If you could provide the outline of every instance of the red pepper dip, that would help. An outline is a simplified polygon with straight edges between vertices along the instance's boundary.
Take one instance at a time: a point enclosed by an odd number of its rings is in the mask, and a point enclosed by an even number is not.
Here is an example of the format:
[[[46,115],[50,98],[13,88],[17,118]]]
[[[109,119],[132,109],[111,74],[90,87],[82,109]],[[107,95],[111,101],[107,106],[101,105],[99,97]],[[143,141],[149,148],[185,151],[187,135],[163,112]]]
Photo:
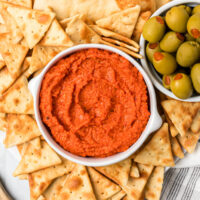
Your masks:
[[[40,110],[43,121],[50,130],[53,137],[64,149],[79,156],[100,157],[106,157],[126,150],[137,141],[147,124],[150,114],[148,107],[148,98],[146,85],[140,72],[126,59],[119,55],[106,50],[92,49],[87,49],[75,53],[61,60],[47,72],[43,80],[40,95]]]

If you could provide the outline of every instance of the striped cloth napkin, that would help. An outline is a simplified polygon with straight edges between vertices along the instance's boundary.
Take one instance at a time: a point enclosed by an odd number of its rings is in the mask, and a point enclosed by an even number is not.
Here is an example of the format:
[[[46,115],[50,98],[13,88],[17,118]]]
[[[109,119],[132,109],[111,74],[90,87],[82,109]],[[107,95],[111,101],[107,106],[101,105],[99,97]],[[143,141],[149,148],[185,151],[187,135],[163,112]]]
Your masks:
[[[170,168],[166,171],[164,180],[163,189],[161,197],[161,200],[200,200],[200,143],[199,143],[195,152],[191,154],[186,154],[184,159],[177,161],[176,168]]]

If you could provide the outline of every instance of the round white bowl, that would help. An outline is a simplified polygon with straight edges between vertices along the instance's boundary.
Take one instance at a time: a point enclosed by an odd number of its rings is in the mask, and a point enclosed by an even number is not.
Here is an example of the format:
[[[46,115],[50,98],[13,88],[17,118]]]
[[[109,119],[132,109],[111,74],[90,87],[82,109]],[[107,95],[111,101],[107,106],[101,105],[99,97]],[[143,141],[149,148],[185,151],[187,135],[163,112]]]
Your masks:
[[[161,77],[158,74],[151,63],[149,61],[146,55],[146,51],[145,51],[147,43],[147,42],[142,35],[140,39],[140,44],[141,48],[140,53],[143,57],[143,58],[141,61],[142,65],[152,81],[156,88],[163,93],[168,96],[175,99],[183,101],[192,102],[199,102],[200,100],[200,95],[196,96],[193,96],[189,98],[184,100],[177,97],[169,90],[167,89],[163,86]],[[175,0],[163,6],[156,11],[152,16],[152,17],[155,16],[162,15],[171,8],[175,6],[184,4],[189,6],[193,7],[199,4],[200,4],[200,1],[198,0]]]
[[[80,45],[69,48],[63,51],[53,58],[38,76],[32,79],[29,83],[29,88],[33,96],[34,101],[34,105],[35,117],[40,130],[43,136],[50,146],[59,154],[65,158],[70,160],[76,163],[88,166],[104,166],[116,163],[121,161],[127,158],[140,148],[149,135],[160,127],[162,123],[162,120],[158,113],[157,108],[156,95],[152,84],[148,76],[141,66],[131,57],[125,53],[115,48],[106,45],[94,44],[83,44],[85,45]],[[47,71],[53,66],[61,59],[75,52],[85,49],[89,49],[90,48],[95,48],[107,50],[118,54],[122,56],[131,62],[142,74],[147,86],[148,90],[150,106],[150,110],[151,114],[147,125],[145,129],[136,143],[132,145],[129,149],[124,152],[118,153],[114,155],[107,157],[103,158],[81,157],[73,154],[67,151],[60,146],[53,138],[43,123],[41,119],[39,107],[39,95],[42,81]]]

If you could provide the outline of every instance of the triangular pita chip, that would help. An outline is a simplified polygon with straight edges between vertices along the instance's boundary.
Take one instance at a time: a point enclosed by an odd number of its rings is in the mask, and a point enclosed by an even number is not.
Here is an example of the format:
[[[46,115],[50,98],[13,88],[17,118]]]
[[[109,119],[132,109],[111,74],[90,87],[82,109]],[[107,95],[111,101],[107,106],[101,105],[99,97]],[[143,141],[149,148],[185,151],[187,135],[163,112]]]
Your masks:
[[[123,191],[125,190],[121,190],[121,191],[111,197],[109,200],[119,200],[123,199],[123,197],[127,194]]]
[[[196,133],[200,132],[200,108],[197,114],[193,120],[192,123],[191,128],[192,132]]]
[[[107,29],[125,36],[129,38],[132,36],[140,11],[140,6],[137,5],[137,6],[115,13],[105,18],[99,19],[101,20],[96,21],[96,24],[101,27]]]
[[[134,41],[139,42],[141,34],[142,34],[143,28],[143,27],[146,22],[150,17],[152,13],[151,11],[145,11],[147,12],[142,12],[139,17],[138,20],[138,21],[135,27],[133,34],[133,40],[136,40]]]
[[[1,10],[1,15],[5,23],[5,24],[11,35],[12,43],[16,44],[20,42],[23,39],[23,35],[19,27],[16,22],[13,18],[8,12],[7,9],[7,5],[4,5],[2,9]]]
[[[57,54],[67,48],[65,47],[49,47],[38,45],[36,45],[33,49],[33,51],[31,61],[30,67],[28,71],[29,75],[33,74],[33,73],[42,68],[46,66],[51,59],[57,55]]]
[[[1,54],[0,55],[0,71],[6,64]]]
[[[92,185],[93,185],[94,192],[96,197],[100,200],[107,199],[119,192],[121,189],[120,187],[111,181],[107,178],[102,175],[93,168],[92,167],[88,167],[88,171]]]
[[[31,8],[32,8],[32,0],[1,0],[3,1],[11,3],[17,5],[26,7]]]
[[[25,38],[30,49],[32,49],[42,38],[50,26],[55,16],[56,15],[52,12],[45,11],[33,10],[20,7],[8,7],[7,9],[8,11],[13,17],[17,23]]]
[[[137,164],[140,172],[140,177],[138,178],[130,178],[127,185],[123,188],[127,194],[127,200],[139,200],[142,196],[144,189],[150,176],[152,172],[154,167],[150,165]]]
[[[30,193],[31,199],[37,199],[45,190],[55,178],[71,173],[75,166],[75,164],[68,160],[64,159],[63,158],[63,162],[61,164],[57,165],[47,168],[41,170],[33,173],[29,174],[29,179]]]
[[[0,130],[5,132],[7,130],[7,126],[6,115],[5,113],[0,113]]]
[[[161,193],[162,189],[162,186],[164,178],[164,167],[155,167],[155,168],[152,173],[147,183],[145,191],[145,198],[149,200],[159,200],[160,198]]]
[[[170,137],[170,139],[172,147],[172,152],[174,156],[176,156],[181,159],[184,157],[184,154],[179,143],[176,138],[177,137]]]
[[[117,3],[122,10],[138,5],[142,6],[141,7],[141,10],[144,11],[151,10],[153,13],[156,9],[156,4],[155,0],[116,0]]]
[[[51,166],[59,164],[62,162],[60,158],[58,156],[50,147],[45,141],[41,142],[41,148],[37,148],[32,144],[30,143],[27,148],[25,153],[16,169],[13,174],[15,176],[23,174],[25,174],[40,170]]]
[[[165,111],[176,128],[179,132],[180,135],[182,136],[186,135],[186,133],[191,126],[193,120],[197,113],[200,108],[200,103],[198,102],[185,102],[174,100],[166,100],[161,103]]]
[[[195,149],[197,144],[200,137],[200,133],[197,134],[192,132],[192,131],[189,130],[186,134],[185,136],[178,135],[177,138],[180,143],[185,150],[189,153],[193,153]]]
[[[4,33],[8,33],[9,31],[6,25],[5,24],[1,24],[0,22],[0,34]]]
[[[11,35],[7,33],[0,35],[0,44],[1,42],[0,48],[0,52],[7,66],[9,73],[14,77],[16,77],[20,75],[22,71],[22,65],[28,51],[28,48],[25,46],[21,44],[12,44],[12,42]]]
[[[156,0],[156,7],[157,9],[166,4],[170,2],[172,0]]]
[[[71,41],[69,37],[63,29],[56,19],[54,19],[49,29],[43,39],[41,40],[40,45],[47,46],[64,46],[69,47],[73,46],[73,42]]]
[[[42,194],[37,200],[47,200]]]
[[[71,21],[69,23],[66,29],[65,30],[66,32],[74,43],[77,44],[94,43],[100,43],[101,38],[100,37],[100,36],[95,33],[88,25],[77,16],[75,17],[73,17]]]
[[[0,112],[7,113],[26,114],[34,114],[33,103],[33,98],[28,88],[28,82],[25,76],[21,76],[9,90],[0,98]]]
[[[103,167],[96,167],[96,171],[97,170],[103,174],[108,177],[112,180],[117,183],[121,186],[125,185],[127,184],[130,171],[131,165],[131,159],[127,159],[125,160],[115,164]]]
[[[44,192],[43,195],[46,200],[57,200],[57,196],[58,196],[65,182],[68,175],[63,175],[65,176],[62,176],[56,179],[55,180]]]
[[[5,147],[7,148],[12,146],[21,144],[31,140],[41,135],[41,132],[40,132],[36,122],[32,117],[28,115],[12,114],[8,114],[7,117],[8,128],[6,132],[6,137],[4,141]]]
[[[133,161],[131,166],[130,175],[132,178],[139,178],[140,176],[139,170],[137,164]]]
[[[88,199],[92,200],[96,200],[88,174],[85,166],[81,165],[77,165],[71,173],[67,176],[66,181],[60,193],[58,194],[57,199],[58,200],[68,199],[69,200],[88,200]]]
[[[13,77],[9,72],[6,66],[5,68],[3,68],[0,72],[0,95],[1,95],[12,86],[15,81],[16,81],[17,77]],[[27,60],[26,58],[22,66],[21,72],[23,73],[29,66],[29,62]]]
[[[151,139],[138,153],[135,159],[135,163],[136,162],[149,165],[160,166],[174,166],[174,161],[172,153],[171,146],[168,129],[168,124],[166,123],[164,123],[162,127],[155,133]]]

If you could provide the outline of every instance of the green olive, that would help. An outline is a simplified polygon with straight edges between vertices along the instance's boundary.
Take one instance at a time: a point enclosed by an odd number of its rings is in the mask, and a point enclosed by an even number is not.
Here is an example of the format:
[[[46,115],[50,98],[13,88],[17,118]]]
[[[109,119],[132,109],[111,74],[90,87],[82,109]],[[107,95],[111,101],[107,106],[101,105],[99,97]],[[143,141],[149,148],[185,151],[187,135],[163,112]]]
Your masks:
[[[171,31],[167,33],[166,33],[164,37],[163,38],[160,43],[160,47],[163,51],[171,53],[176,52],[179,46],[183,43],[185,38],[182,34]]]
[[[186,33],[185,35],[186,41],[196,41],[196,39],[192,37],[189,33]]]
[[[195,64],[192,68],[191,73],[191,77],[194,88],[196,91],[196,92],[200,93],[200,63]]]
[[[197,6],[193,8],[192,13],[192,15],[198,13],[200,13],[200,5],[197,5]]]
[[[192,41],[188,41],[181,44],[181,45],[178,50],[176,55],[176,59],[179,65],[183,67],[189,67],[196,63],[198,60],[200,56],[200,51],[199,53],[200,48],[200,45],[196,42]]]
[[[155,52],[161,52],[161,51],[159,43],[148,43],[147,47],[146,48],[146,52],[147,56],[151,63],[152,62],[153,64],[153,56]]]
[[[143,36],[145,39],[146,40],[150,42],[150,43],[154,43],[159,42],[162,38],[165,32],[166,28],[165,23],[163,18],[159,16],[155,16],[155,17],[150,18],[145,24],[143,28]]]
[[[198,38],[200,37],[200,13],[197,13],[193,15],[189,18],[187,25],[187,30],[189,34],[193,37],[197,39]]]
[[[185,99],[189,98],[192,94],[193,92],[192,83],[190,79],[186,74],[182,73],[177,73],[179,74],[176,74],[173,78],[170,86],[171,90],[175,96],[176,96],[181,99]]]
[[[189,16],[191,14],[192,10],[192,8],[188,6],[184,5],[180,5],[182,6],[178,6],[184,8],[187,12]]]
[[[163,86],[167,89],[170,89],[170,85],[174,75],[164,75],[162,79]]]
[[[185,33],[187,29],[187,24],[189,17],[188,13],[187,12],[184,8],[179,6],[180,7],[174,7],[169,10],[166,15],[166,22],[169,28],[174,31],[177,32],[181,33]]]
[[[168,53],[162,52],[156,52],[155,54],[154,52],[153,60],[153,64],[155,68],[157,71],[158,72],[163,75],[169,75],[175,72],[175,71],[177,67],[177,65],[176,60],[174,56]]]
[[[195,40],[199,43],[200,43],[200,37]]]

